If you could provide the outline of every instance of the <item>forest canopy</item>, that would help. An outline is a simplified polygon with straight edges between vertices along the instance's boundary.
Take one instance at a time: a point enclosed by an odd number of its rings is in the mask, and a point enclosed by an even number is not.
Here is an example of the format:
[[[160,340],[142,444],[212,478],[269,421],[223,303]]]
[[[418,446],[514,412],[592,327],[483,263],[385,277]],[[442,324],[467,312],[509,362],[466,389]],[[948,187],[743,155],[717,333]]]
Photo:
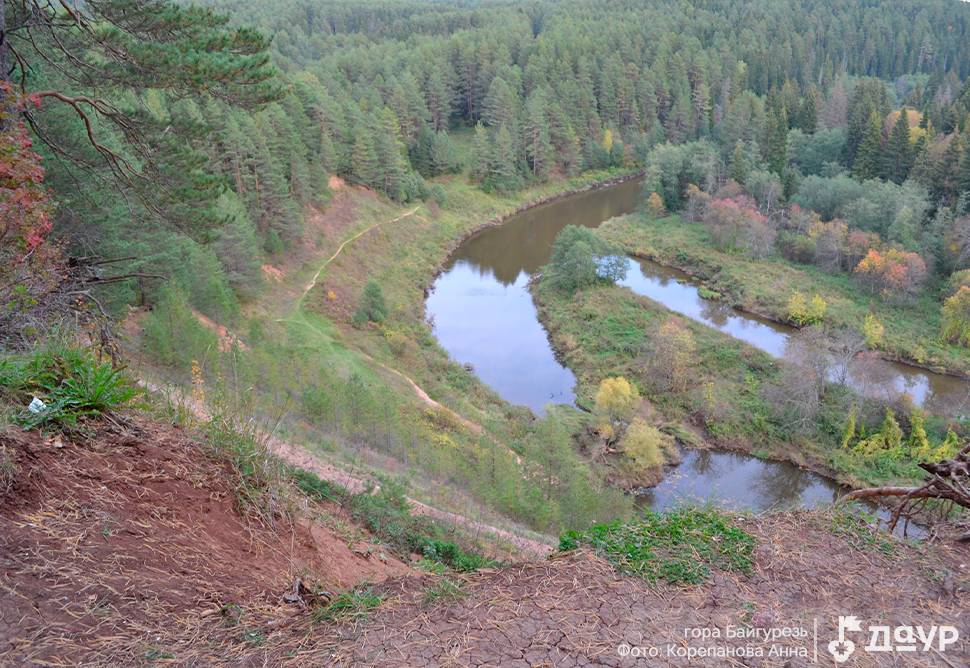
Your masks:
[[[228,0],[192,5],[126,0],[88,2],[78,11],[68,5],[6,0],[13,85],[40,96],[25,110],[47,167],[45,178],[59,202],[52,226],[72,254],[131,258],[130,271],[175,279],[193,307],[218,321],[234,318],[238,303],[260,290],[259,264],[284,257],[303,237],[303,216],[329,201],[328,177],[333,174],[399,202],[448,199],[436,177],[459,174],[486,191],[509,191],[595,169],[640,168],[657,210],[706,213],[704,196],[717,200],[726,246],[816,260],[811,217],[847,226],[833,258],[825,237],[817,262],[846,272],[869,251],[918,254],[932,277],[965,268],[970,249],[965,192],[970,189],[970,153],[966,145],[970,90],[970,6],[941,0],[910,2],[631,2],[450,2],[282,0],[256,3]],[[109,307],[154,303],[161,295],[159,281],[140,278],[113,286],[104,296]],[[100,110],[78,100],[87,97],[111,104]],[[90,128],[76,107],[89,111]]]

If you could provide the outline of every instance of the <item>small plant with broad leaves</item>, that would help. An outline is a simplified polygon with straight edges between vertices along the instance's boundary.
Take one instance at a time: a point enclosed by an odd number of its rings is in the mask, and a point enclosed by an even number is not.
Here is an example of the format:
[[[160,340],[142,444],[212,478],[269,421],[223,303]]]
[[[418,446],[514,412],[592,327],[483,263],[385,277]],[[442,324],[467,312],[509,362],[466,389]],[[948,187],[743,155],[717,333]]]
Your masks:
[[[80,420],[90,416],[109,415],[126,406],[141,392],[132,379],[125,375],[123,367],[117,367],[108,362],[100,360],[87,350],[71,347],[49,347],[29,355],[8,357],[0,361],[0,392],[8,402],[18,407],[13,410],[13,420],[27,429],[42,427],[76,428]]]

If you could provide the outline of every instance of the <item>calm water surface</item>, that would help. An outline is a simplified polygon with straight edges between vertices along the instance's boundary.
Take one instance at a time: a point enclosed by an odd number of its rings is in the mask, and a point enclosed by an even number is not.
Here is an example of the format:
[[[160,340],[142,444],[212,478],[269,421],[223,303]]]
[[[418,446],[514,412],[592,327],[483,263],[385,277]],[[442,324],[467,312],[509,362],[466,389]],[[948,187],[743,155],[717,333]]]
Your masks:
[[[525,286],[533,272],[546,264],[556,235],[569,224],[596,227],[607,219],[635,211],[641,181],[633,180],[540,205],[509,218],[503,225],[482,231],[465,241],[450,258],[428,296],[427,310],[440,344],[460,363],[472,363],[478,376],[507,400],[540,412],[547,403],[573,403],[575,376],[554,353]],[[749,455],[719,450],[684,450],[682,465],[671,471],[660,485],[644,493],[641,503],[660,510],[684,499],[717,497],[721,502],[760,510],[799,503],[809,506],[831,502],[846,490],[833,481],[783,462],[765,461]],[[724,303],[702,299],[686,274],[648,261],[631,259],[628,275],[622,284],[684,315],[720,329],[777,357],[782,354],[793,329],[734,309]],[[877,393],[880,387],[907,392],[930,410],[943,410],[960,403],[968,395],[966,382],[904,365],[886,363],[881,369],[879,379],[854,379],[854,383]]]
[[[540,324],[530,295],[525,287],[532,273],[546,264],[556,235],[567,225],[594,227],[610,218],[635,211],[641,183],[639,179],[579,194],[534,207],[511,217],[501,226],[485,230],[469,238],[452,256],[434,285],[427,301],[427,312],[433,319],[435,333],[442,346],[460,363],[471,363],[479,377],[508,401],[528,406],[539,413],[546,403],[573,403],[575,376],[554,353],[546,333]]]

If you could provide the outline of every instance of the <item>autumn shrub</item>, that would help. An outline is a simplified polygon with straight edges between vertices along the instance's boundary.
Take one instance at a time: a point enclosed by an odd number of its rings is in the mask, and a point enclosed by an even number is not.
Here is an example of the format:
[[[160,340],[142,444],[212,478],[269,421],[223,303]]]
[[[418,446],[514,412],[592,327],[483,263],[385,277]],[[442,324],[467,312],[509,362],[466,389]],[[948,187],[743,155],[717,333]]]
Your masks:
[[[970,288],[970,269],[954,272],[947,280],[945,286],[945,291],[946,297],[953,297],[962,287],[966,287]]]
[[[927,270],[925,264],[918,254],[893,249],[883,252],[871,249],[855,268],[856,277],[860,282],[869,287],[873,295],[878,288],[882,298],[888,301],[905,302],[911,300],[916,291],[927,278]]]
[[[666,213],[666,208],[661,197],[654,191],[647,200],[645,205],[644,212],[647,217],[652,220],[656,220],[665,217]]]
[[[703,220],[707,214],[712,201],[712,197],[693,184],[689,184],[687,191],[687,201],[684,214],[685,218],[688,222],[697,222]]]
[[[789,300],[787,307],[787,316],[790,321],[800,326],[818,324],[823,320],[827,305],[825,301],[817,294],[808,302],[803,294],[796,291]]]
[[[619,444],[620,449],[627,461],[627,468],[630,474],[637,476],[647,475],[660,469],[669,461],[675,462],[679,459],[673,436],[663,433],[655,426],[638,417],[631,422]]]
[[[722,250],[743,251],[756,258],[762,258],[768,255],[774,247],[776,232],[767,218],[758,212],[752,199],[745,197],[727,200],[715,199],[711,201],[704,216],[704,222],[714,245]]]
[[[970,347],[970,287],[961,286],[955,294],[944,301],[941,311],[942,333],[943,339],[951,343],[965,347]]]
[[[871,349],[880,349],[884,344],[884,333],[885,329],[883,325],[876,320],[874,316],[870,314],[864,319],[862,327],[862,333],[865,338],[867,346]]]
[[[605,436],[609,442],[614,442],[619,438],[623,425],[631,420],[641,401],[637,388],[621,377],[603,379],[597,392],[595,407],[593,413],[597,421],[597,426],[601,434]]]
[[[31,150],[32,142],[23,123],[7,120],[5,128],[0,133],[0,338],[6,347],[24,347],[37,340],[66,310],[63,304],[52,307],[46,302],[63,277],[63,261],[58,248],[46,240],[52,226],[53,202],[43,183],[44,170],[40,165],[40,158]]]
[[[682,392],[687,388],[695,358],[696,345],[693,335],[680,319],[672,317],[658,327],[654,334],[648,338],[648,343],[643,351],[646,359],[646,374],[644,380],[662,391]]]

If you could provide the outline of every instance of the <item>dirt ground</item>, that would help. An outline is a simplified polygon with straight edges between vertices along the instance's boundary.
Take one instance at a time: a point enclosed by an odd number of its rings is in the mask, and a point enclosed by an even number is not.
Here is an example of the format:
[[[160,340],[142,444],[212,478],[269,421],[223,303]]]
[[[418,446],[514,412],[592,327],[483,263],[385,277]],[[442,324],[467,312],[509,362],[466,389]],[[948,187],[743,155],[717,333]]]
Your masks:
[[[411,578],[384,583],[394,600],[364,624],[343,629],[344,639],[334,650],[335,666],[493,666],[507,668],[593,666],[786,666],[835,665],[826,645],[838,637],[838,615],[855,615],[864,631],[847,634],[857,645],[846,666],[970,666],[970,600],[966,571],[970,557],[966,548],[946,541],[929,546],[914,547],[894,540],[896,555],[854,547],[850,540],[829,533],[830,519],[820,513],[792,512],[744,522],[747,529],[757,538],[756,565],[751,576],[715,571],[709,585],[652,589],[639,579],[616,575],[609,564],[589,553],[559,555],[538,563],[480,573],[464,578],[458,599],[428,607]],[[927,653],[920,642],[915,652],[874,652],[863,649],[871,640],[868,626],[923,626],[928,635],[933,624],[955,626],[960,639],[940,652],[937,641]],[[804,629],[805,638],[782,637],[773,643],[759,638],[727,639],[729,627]],[[748,647],[753,656],[717,656],[717,648]],[[690,649],[714,648],[714,656],[689,656]]]
[[[282,598],[293,591],[297,577],[331,592],[410,571],[406,566],[369,542],[359,528],[348,524],[342,537],[322,521],[270,528],[247,521],[238,512],[227,471],[204,459],[197,444],[177,429],[154,423],[125,427],[103,426],[93,437],[74,440],[12,430],[0,435],[0,445],[13,463],[15,483],[0,499],[0,665],[73,665],[98,659],[109,665],[125,665],[173,653],[171,647],[183,647],[187,657],[210,643],[232,642],[252,616],[286,617],[305,613],[301,603],[287,604]],[[316,508],[306,516],[328,516],[326,508]],[[341,529],[343,521],[335,517],[332,526]]]
[[[361,539],[360,529],[345,520],[273,530],[247,523],[237,512],[227,472],[203,459],[196,443],[179,430],[155,422],[127,427],[103,426],[94,437],[72,440],[10,430],[0,435],[0,444],[15,466],[15,481],[0,501],[0,666],[80,665],[113,666],[522,666],[787,666],[834,665],[826,646],[837,637],[838,615],[856,615],[863,630],[849,634],[857,648],[845,666],[970,666],[969,551],[948,533],[925,545],[871,537],[859,529],[833,524],[832,513],[795,511],[736,521],[756,537],[754,570],[748,575],[715,570],[707,585],[652,587],[639,579],[616,574],[610,565],[592,553],[578,552],[459,576],[418,574]],[[927,651],[878,653],[865,650],[873,626],[954,627],[960,639],[940,652],[937,639]],[[334,594],[361,582],[381,599],[376,606],[347,607],[334,621],[318,619],[328,601],[306,595],[289,601],[297,576]],[[805,636],[768,642],[760,638],[727,638],[729,627],[804,630]],[[753,656],[718,656],[715,652],[746,646]],[[705,648],[715,656],[687,655]]]

